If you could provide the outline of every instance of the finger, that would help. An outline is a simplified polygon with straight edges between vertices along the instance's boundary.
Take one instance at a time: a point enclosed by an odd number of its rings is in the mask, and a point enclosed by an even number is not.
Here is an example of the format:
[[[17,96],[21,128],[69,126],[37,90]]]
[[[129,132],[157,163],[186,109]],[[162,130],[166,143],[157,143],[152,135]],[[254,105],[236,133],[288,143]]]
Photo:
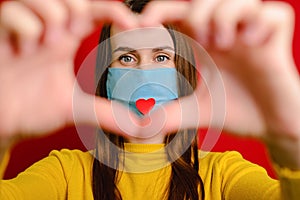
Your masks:
[[[265,2],[261,11],[257,16],[256,20],[253,20],[246,24],[243,32],[241,33],[242,35],[243,42],[249,46],[255,46],[260,45],[272,37],[272,33],[277,32],[276,38],[278,36],[286,41],[291,41],[287,43],[287,49],[291,49],[292,42],[294,30],[294,26],[295,16],[293,8],[289,4],[281,2]]]
[[[112,22],[119,27],[124,29],[128,29],[137,28],[138,26],[138,21],[136,17],[123,3],[114,1],[91,1],[89,6],[89,10],[92,16],[93,20],[97,23],[112,23]]]
[[[74,86],[73,95],[73,101],[72,99],[73,106],[72,110],[73,110],[72,116],[69,121],[71,123],[75,123],[75,125],[90,125],[95,127],[99,127],[103,130],[107,131],[127,137],[135,135],[137,130],[138,125],[138,121],[136,117],[130,114],[129,109],[119,103],[107,100],[107,99],[84,93],[81,89],[77,82]]]
[[[13,40],[10,43],[11,47],[18,49],[23,52],[29,51],[36,45],[40,38],[42,33],[43,25],[39,19],[29,8],[22,4],[18,2],[12,1],[2,3],[1,8],[0,27],[2,34],[1,38],[3,38],[6,40]]]
[[[202,45],[207,46],[210,41],[211,24],[210,23],[212,14],[216,6],[220,1],[221,0],[212,0],[208,1],[204,0],[194,0],[191,5],[189,13],[186,20],[188,26],[192,28],[196,38]]]
[[[85,0],[75,0],[77,1],[71,0],[64,0],[64,2],[66,5],[68,9],[70,18],[69,25],[70,25],[70,29],[75,35],[82,36],[89,32],[91,30],[90,15],[88,8],[89,8],[89,2]]]
[[[214,10],[211,21],[214,27],[213,33],[216,46],[221,49],[230,49],[233,45],[235,41],[239,26],[242,23],[244,23],[254,18],[257,13],[260,9],[260,3],[256,0],[225,0],[220,2]]]
[[[179,1],[175,3],[174,2],[166,1],[153,1],[148,4],[144,10],[141,17],[140,16],[141,25],[144,26],[149,26],[151,27],[160,25],[164,23],[169,23],[183,21],[187,15],[189,11],[190,5],[188,2],[183,1]]]
[[[174,4],[174,2],[166,1],[153,1],[148,4],[141,15],[139,16],[140,26],[145,27],[157,27],[162,25],[163,24],[175,24],[177,28],[175,29],[190,36],[191,37],[195,38],[195,32],[191,26],[190,27],[188,22],[187,24],[186,18],[188,15],[190,7],[190,3],[189,3],[185,1],[179,1]]]
[[[21,0],[22,4],[23,3],[31,9],[40,17],[44,24],[45,28],[45,41],[53,42],[58,41],[57,38],[59,37],[62,27],[65,27],[67,24],[69,19],[67,7],[64,5],[63,1],[55,0],[48,1],[30,0]]]
[[[175,2],[161,1],[155,1],[150,3],[146,8],[141,18],[142,24],[144,26],[155,26],[159,25],[163,23],[172,23],[176,22],[182,29],[186,33],[193,37],[204,46],[209,42],[210,23],[211,15],[219,0],[203,1],[205,0],[196,0],[191,2],[182,2],[184,1],[173,3]]]

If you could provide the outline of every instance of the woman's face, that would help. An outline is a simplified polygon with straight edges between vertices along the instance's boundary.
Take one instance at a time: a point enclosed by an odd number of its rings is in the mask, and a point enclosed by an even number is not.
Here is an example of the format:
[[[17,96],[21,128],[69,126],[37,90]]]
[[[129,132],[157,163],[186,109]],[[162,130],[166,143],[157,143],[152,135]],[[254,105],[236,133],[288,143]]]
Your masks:
[[[167,30],[162,26],[155,28],[136,29],[129,31],[123,31],[119,30],[116,26],[112,26],[111,31],[111,36],[112,62],[110,66],[112,68],[116,68],[145,69],[143,70],[158,68],[175,68],[174,57],[175,59],[175,51],[173,42],[172,38]],[[134,143],[163,143],[165,135],[161,134],[157,134],[150,138],[133,138],[129,139],[129,142]],[[149,92],[146,96],[153,95],[153,98],[156,97],[154,94],[160,94],[158,90],[158,92]],[[137,81],[133,81],[133,83],[139,83],[140,79],[137,79]],[[141,93],[136,92],[140,90],[135,90],[135,95],[139,94]],[[143,94],[141,98],[146,99],[145,94]],[[131,94],[130,89],[128,89],[128,94]],[[162,95],[157,96],[162,100]],[[177,87],[176,80],[175,81],[175,87]],[[126,86],[125,82],[122,87]],[[143,89],[140,91],[144,91]]]
[[[142,69],[163,68],[161,67],[170,68],[175,68],[174,58],[175,54],[174,46],[173,41],[168,31],[163,26],[155,28],[137,29],[123,32],[116,27],[117,26],[112,26],[111,31],[112,62],[111,65],[112,68],[131,68]]]

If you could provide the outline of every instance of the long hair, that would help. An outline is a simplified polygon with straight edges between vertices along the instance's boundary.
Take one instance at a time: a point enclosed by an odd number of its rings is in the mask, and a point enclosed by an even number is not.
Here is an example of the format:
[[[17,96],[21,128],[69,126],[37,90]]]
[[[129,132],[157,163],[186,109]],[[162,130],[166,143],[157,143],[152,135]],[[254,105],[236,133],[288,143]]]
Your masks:
[[[171,161],[171,177],[168,190],[168,200],[199,200],[199,191],[203,200],[204,198],[204,189],[203,182],[198,172],[199,170],[198,155],[197,134],[196,130],[184,130],[174,134],[170,134],[165,137],[165,144],[171,144],[170,148],[166,148],[167,157]],[[122,200],[121,194],[117,187],[118,179],[120,171],[118,169],[119,164],[120,152],[113,147],[115,145],[124,150],[124,138],[115,134],[104,132],[104,134],[97,134],[97,138],[94,162],[93,163],[93,194],[95,200]],[[179,97],[191,94],[196,87],[197,83],[197,76],[192,48],[188,44],[186,40],[177,32],[175,27],[170,25],[165,25],[173,40],[175,51],[175,59],[174,57],[175,66],[179,74],[178,81]],[[96,89],[96,95],[107,98],[106,83],[108,70],[106,69],[110,66],[112,59],[112,52],[109,39],[110,35],[111,25],[105,25],[102,30],[99,42],[99,48],[97,57],[96,78],[99,81]],[[134,13],[141,13],[143,8],[150,0],[129,0],[124,2]],[[178,157],[179,152],[183,152],[181,156]],[[99,80],[99,75],[101,75]]]

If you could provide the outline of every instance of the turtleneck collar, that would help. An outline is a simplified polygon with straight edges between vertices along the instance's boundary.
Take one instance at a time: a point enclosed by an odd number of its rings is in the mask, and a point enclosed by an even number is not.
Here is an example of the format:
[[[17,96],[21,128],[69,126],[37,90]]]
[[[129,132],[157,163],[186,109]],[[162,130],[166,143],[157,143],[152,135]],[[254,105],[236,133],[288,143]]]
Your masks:
[[[125,151],[120,156],[120,161],[119,170],[129,173],[145,173],[155,171],[170,165],[170,163],[168,160],[165,148],[165,144],[143,144],[125,143],[124,146]]]

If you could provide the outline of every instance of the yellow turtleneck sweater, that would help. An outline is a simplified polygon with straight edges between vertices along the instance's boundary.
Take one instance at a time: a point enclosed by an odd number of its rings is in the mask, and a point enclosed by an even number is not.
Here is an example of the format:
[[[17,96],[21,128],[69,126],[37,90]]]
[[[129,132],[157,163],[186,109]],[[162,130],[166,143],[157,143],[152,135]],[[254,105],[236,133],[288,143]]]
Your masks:
[[[215,153],[205,153],[201,152],[200,165],[200,175],[204,183],[206,200],[219,200],[223,199],[230,200],[245,200],[249,199],[260,200],[267,199],[269,200],[280,199],[280,194],[281,188],[286,199],[291,200],[300,198],[300,172],[292,172],[286,169],[279,171],[280,182],[269,178],[266,172],[263,168],[244,160],[239,153],[235,152]],[[60,151],[52,151],[48,157],[36,163],[15,178],[10,180],[2,180],[0,183],[0,199],[7,200],[15,199],[20,200],[25,199],[62,200],[88,200],[93,199],[92,188],[92,171],[93,155],[89,152],[84,152],[77,150],[64,150]],[[143,144],[125,144],[125,148],[127,152],[124,159],[121,158],[125,163],[118,187],[121,193],[123,200],[133,200],[164,199],[169,182],[171,173],[171,169],[166,159],[163,147],[163,145]]]

